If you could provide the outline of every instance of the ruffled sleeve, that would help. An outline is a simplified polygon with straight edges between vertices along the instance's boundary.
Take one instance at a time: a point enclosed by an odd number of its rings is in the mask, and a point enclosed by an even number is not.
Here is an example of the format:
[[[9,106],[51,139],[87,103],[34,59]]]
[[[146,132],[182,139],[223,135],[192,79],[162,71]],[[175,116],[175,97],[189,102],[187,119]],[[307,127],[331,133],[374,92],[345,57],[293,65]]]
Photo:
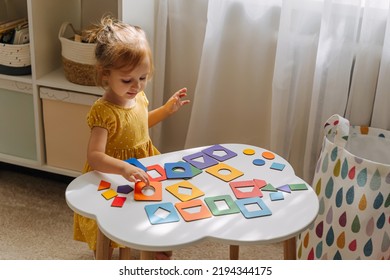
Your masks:
[[[87,122],[88,126],[92,129],[94,127],[101,127],[107,129],[109,133],[113,133],[116,129],[116,122],[111,111],[113,110],[109,107],[104,105],[105,104],[99,101],[101,100],[99,100],[95,102],[95,103],[91,108],[87,116]]]

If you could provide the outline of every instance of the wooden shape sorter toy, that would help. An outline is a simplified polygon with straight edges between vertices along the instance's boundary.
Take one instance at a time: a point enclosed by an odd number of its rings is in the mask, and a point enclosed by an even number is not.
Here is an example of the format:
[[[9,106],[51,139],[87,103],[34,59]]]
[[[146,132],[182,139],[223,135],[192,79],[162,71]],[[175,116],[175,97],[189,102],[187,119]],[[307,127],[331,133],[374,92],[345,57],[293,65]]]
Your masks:
[[[218,164],[208,168],[205,171],[214,176],[226,182],[229,182],[243,175],[244,173],[224,163],[218,163]]]
[[[116,196],[113,201],[111,205],[113,207],[119,207],[119,208],[123,206],[126,200],[126,197],[118,196]]]
[[[244,181],[240,181],[230,182],[229,184],[233,192],[238,199],[252,197],[262,197],[263,195],[260,189],[254,180],[246,180]]]
[[[291,190],[291,191],[295,191],[308,190],[308,188],[306,184],[302,183],[298,184],[289,184],[289,186]]]
[[[134,195],[134,200],[139,201],[161,201],[162,199],[162,185],[160,182],[154,181],[150,181],[150,185],[147,185],[143,182],[139,181],[135,184]]]
[[[221,196],[210,197],[206,197],[204,200],[214,216],[216,216],[232,214],[240,213],[240,210],[233,200],[230,195],[219,195]],[[224,207],[218,207],[217,203],[219,203],[222,202]]]
[[[217,144],[217,145],[212,146],[203,150],[202,151],[202,152],[215,159],[219,161],[224,161],[236,156],[238,154],[222,146]]]
[[[167,187],[166,186],[166,190],[182,201],[187,201],[204,195],[204,192],[199,189],[188,181],[182,181],[178,183]]]
[[[130,158],[124,161],[126,162],[139,168],[140,168],[146,172],[147,170],[147,169],[138,159],[134,158]]]
[[[107,200],[109,200],[117,196],[118,195],[117,192],[112,189],[109,189],[102,193],[102,196]]]
[[[239,199],[235,201],[237,205],[240,209],[245,218],[249,219],[258,217],[267,216],[271,215],[272,213],[268,207],[266,205],[261,198],[257,197],[251,197],[249,198]],[[252,211],[249,209],[252,204],[256,207],[256,210],[252,210]]]
[[[198,152],[193,154],[182,157],[184,158],[182,159],[199,169],[204,169],[214,165],[218,164],[218,161],[212,157],[202,152]]]
[[[212,215],[210,211],[203,201],[199,199],[195,199],[197,200],[192,200],[183,202],[179,202],[175,204],[175,206],[178,211],[185,221],[189,222],[192,221],[208,218],[212,217]]]
[[[129,185],[125,184],[127,185],[120,185],[117,187],[117,191],[118,193],[127,194],[133,191],[135,189]]]
[[[161,224],[166,223],[177,222],[179,221],[179,217],[172,203],[168,202],[165,203],[153,204],[145,206],[145,210],[147,214],[149,220],[151,224],[155,225],[156,224]],[[159,211],[163,211],[164,215],[160,214]]]
[[[103,180],[101,180],[98,187],[98,191],[109,189],[111,185],[111,183]]]
[[[180,179],[191,178],[193,177],[193,173],[190,164],[186,162],[180,162],[165,163],[164,166],[167,178],[170,179]]]
[[[156,164],[155,165],[147,166],[147,172],[149,179],[149,180],[156,181],[162,181],[167,179],[166,173],[164,168],[160,165]],[[153,171],[154,171],[158,173],[159,175],[160,176],[154,177],[149,174]]]

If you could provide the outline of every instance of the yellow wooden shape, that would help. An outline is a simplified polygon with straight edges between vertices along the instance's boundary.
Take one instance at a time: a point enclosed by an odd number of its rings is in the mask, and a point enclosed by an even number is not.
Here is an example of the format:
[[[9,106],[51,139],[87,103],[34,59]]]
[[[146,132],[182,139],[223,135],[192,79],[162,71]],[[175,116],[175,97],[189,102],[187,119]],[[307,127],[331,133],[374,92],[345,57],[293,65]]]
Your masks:
[[[176,184],[166,187],[166,190],[182,201],[187,201],[204,195],[204,192],[189,182],[184,180]],[[185,189],[189,194],[180,193],[180,189]]]
[[[226,182],[232,181],[233,180],[243,175],[244,173],[226,164],[221,162],[205,170],[205,171],[218,178]]]
[[[110,189],[102,193],[102,196],[107,200],[109,200],[118,195],[117,192],[112,189]]]
[[[254,155],[255,154],[255,150],[249,148],[244,150],[243,149],[243,153],[246,155]]]

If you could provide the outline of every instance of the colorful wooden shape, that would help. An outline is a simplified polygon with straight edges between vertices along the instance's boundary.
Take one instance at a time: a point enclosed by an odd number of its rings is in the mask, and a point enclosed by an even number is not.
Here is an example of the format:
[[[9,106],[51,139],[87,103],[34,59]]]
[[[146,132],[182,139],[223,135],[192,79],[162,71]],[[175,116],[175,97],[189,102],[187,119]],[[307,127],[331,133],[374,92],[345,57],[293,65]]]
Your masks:
[[[267,184],[265,187],[261,188],[262,191],[277,192],[278,190],[271,184]]]
[[[179,179],[192,178],[193,174],[191,169],[191,165],[189,163],[180,161],[180,162],[165,163],[164,166],[167,178],[170,179]]]
[[[233,200],[230,195],[219,195],[221,196],[210,197],[206,197],[204,200],[214,216],[216,216],[232,214],[240,213],[240,210]],[[227,207],[226,209],[220,209],[217,204],[219,202],[223,202]]]
[[[160,182],[154,181],[150,181],[150,185],[147,185],[143,182],[139,181],[135,183],[134,196],[134,200],[139,201],[161,201],[162,199],[162,185]]]
[[[188,181],[182,181],[178,183],[167,187],[166,186],[166,190],[182,201],[187,201],[204,195],[204,192],[192,184]],[[183,188],[186,192],[183,193]]]
[[[273,192],[269,194],[271,201],[284,200],[284,196],[282,192]]]
[[[135,189],[129,185],[121,185],[117,187],[117,191],[118,193],[127,194],[133,191]]]
[[[289,184],[289,188],[290,186],[291,191],[295,191],[306,190],[308,189],[307,185],[303,183],[298,183],[300,184]]]
[[[239,181],[231,182],[229,184],[234,194],[238,199],[252,197],[261,197],[263,196],[260,190],[260,189],[253,180],[247,180],[243,181]]]
[[[261,198],[257,197],[251,197],[249,198],[239,199],[235,201],[235,202],[246,219],[247,218],[253,218],[272,215],[272,213],[268,207],[266,205]],[[258,210],[251,211],[247,208],[254,203],[258,209]]]
[[[109,189],[102,193],[102,196],[107,200],[109,200],[118,195],[117,192],[112,189]]]
[[[98,187],[98,191],[109,189],[111,185],[111,183],[103,180],[101,180]]]
[[[173,204],[169,202],[165,202],[167,203],[162,203],[147,205],[144,208],[147,214],[149,220],[151,224],[156,225],[154,224],[159,224],[177,222],[179,221],[179,217],[177,213]],[[161,210],[167,213],[167,215],[160,215],[157,213]]]
[[[160,165],[158,164],[154,164],[156,165],[147,166],[147,172],[149,179],[149,180],[154,181],[159,181],[159,182],[167,179],[166,173],[164,168]],[[158,173],[160,175],[156,177],[153,177],[150,175],[151,171],[154,171]]]
[[[250,148],[246,149],[244,149],[243,152],[245,155],[254,155],[255,154],[255,150],[254,150]]]
[[[190,164],[194,166],[199,169],[204,169],[214,165],[218,164],[218,161],[212,157],[202,152],[198,152],[190,155],[184,156],[183,159],[184,160]]]
[[[218,163],[217,165],[210,167],[207,169],[205,171],[214,176],[226,182],[229,182],[243,175],[244,173],[224,163]]]
[[[281,186],[276,188],[277,190],[282,191],[287,193],[291,193],[291,189],[290,189],[289,185],[285,184],[287,185],[283,185]]]
[[[254,165],[261,166],[265,165],[265,161],[262,159],[254,159],[252,162]]]
[[[192,173],[192,177],[196,176],[202,173],[203,171],[201,169],[194,167],[196,166],[190,165]]]
[[[210,218],[212,215],[210,211],[203,201],[199,199],[195,199],[197,200],[192,200],[183,202],[179,202],[175,204],[175,206],[178,211],[185,221],[189,222],[192,221],[208,218]]]
[[[147,169],[138,159],[134,158],[130,158],[124,161],[126,161],[126,162],[135,166],[142,169],[143,169],[146,173]]]
[[[124,204],[126,200],[126,197],[118,196],[116,196],[113,201],[111,205],[112,207],[116,207],[120,208],[123,207]]]
[[[262,153],[263,158],[270,160],[272,160],[276,157],[275,156],[272,152],[266,151]]]
[[[267,185],[266,181],[259,179],[253,179],[254,182],[259,189],[261,189],[267,186]]]
[[[212,146],[203,150],[202,151],[202,152],[215,159],[219,161],[224,161],[236,156],[238,155],[234,152],[218,144],[213,146]]]
[[[271,166],[269,167],[272,169],[276,170],[281,171],[285,168],[285,164],[273,162]]]

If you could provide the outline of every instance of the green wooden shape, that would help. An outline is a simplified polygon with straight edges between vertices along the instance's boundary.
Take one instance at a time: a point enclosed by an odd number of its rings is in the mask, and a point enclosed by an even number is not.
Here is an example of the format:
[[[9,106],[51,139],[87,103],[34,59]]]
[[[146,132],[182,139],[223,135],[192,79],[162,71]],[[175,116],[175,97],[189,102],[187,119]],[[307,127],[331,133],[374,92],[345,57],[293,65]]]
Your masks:
[[[221,196],[210,197],[206,197],[204,200],[214,216],[216,216],[232,214],[240,213],[240,209],[239,208],[233,200],[230,195],[219,195]],[[224,201],[227,205],[230,208],[221,210],[217,207],[216,202],[218,202],[219,201]]]
[[[292,192],[293,191],[306,190],[308,189],[306,185],[307,184],[301,183],[299,184],[289,184],[289,186]]]
[[[272,184],[267,184],[265,187],[261,188],[262,191],[266,191],[277,192],[277,189],[275,187],[274,188]]]

